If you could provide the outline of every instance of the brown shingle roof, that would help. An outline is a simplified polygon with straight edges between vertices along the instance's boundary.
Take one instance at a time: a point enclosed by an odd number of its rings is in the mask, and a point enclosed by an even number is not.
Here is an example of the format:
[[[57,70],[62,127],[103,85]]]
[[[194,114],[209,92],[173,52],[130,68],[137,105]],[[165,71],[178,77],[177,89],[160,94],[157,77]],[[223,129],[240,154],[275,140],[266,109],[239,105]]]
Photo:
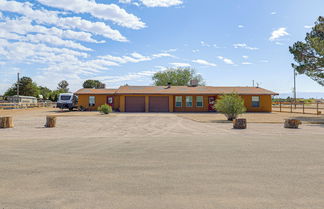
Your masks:
[[[143,94],[170,94],[174,95],[179,94],[185,95],[186,94],[198,94],[196,95],[203,94],[226,94],[234,92],[243,95],[277,95],[277,93],[262,88],[256,87],[224,87],[202,86],[193,87],[183,86],[171,86],[171,88],[167,88],[166,86],[121,86],[116,92],[116,94],[124,94],[128,95],[133,94],[133,95],[138,94],[136,95]]]
[[[81,89],[74,93],[77,95],[92,94],[105,94],[103,95],[110,94],[115,94],[115,93],[117,89],[94,89],[88,88],[85,88]]]

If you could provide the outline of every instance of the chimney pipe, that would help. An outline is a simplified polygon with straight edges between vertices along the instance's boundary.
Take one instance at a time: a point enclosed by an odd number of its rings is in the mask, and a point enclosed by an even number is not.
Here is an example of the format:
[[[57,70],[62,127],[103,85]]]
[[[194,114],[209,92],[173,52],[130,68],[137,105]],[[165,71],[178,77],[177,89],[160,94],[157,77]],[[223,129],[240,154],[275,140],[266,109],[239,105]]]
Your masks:
[[[171,82],[168,82],[167,84],[167,88],[171,88]]]

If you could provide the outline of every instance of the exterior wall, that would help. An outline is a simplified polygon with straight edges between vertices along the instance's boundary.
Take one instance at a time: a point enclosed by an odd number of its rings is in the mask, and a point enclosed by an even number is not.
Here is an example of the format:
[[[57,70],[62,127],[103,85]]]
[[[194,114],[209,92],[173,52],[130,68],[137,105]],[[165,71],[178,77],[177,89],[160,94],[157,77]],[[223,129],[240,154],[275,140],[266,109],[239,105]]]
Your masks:
[[[241,95],[241,96],[244,100],[245,105],[247,109],[247,112],[272,112],[272,99],[271,95]],[[252,107],[252,96],[259,96],[260,98],[260,106],[258,107]]]
[[[102,105],[107,103],[107,97],[109,96],[113,96],[114,98],[114,105],[113,109],[116,110],[118,109],[119,105],[119,98],[115,96],[111,95],[92,95],[88,94],[90,95],[78,95],[78,106],[81,106],[89,110],[93,111],[97,110],[98,107]],[[91,107],[89,107],[89,96],[95,96],[95,106]]]
[[[120,95],[119,98],[119,106],[120,104],[119,108],[120,112],[125,112],[125,96],[145,96],[145,112],[149,112],[149,97],[152,96],[168,96],[169,98],[169,112],[173,112],[173,106],[174,108],[173,101],[173,96],[169,95]]]
[[[174,96],[173,97],[173,102],[174,112],[208,112],[208,105],[209,107],[208,101],[208,97],[211,96],[215,96],[217,100],[217,95],[176,95]],[[196,107],[196,96],[203,96],[203,107]],[[176,107],[175,104],[175,97],[177,96],[182,96],[182,107]],[[193,98],[193,103],[192,107],[186,107],[186,96],[192,96]]]
[[[125,96],[145,96],[145,111],[149,113],[149,96],[169,96],[169,112],[208,112],[208,96],[216,96],[216,103],[220,96],[214,95],[189,95],[193,97],[193,107],[185,107],[185,99],[186,95],[114,95],[114,110],[118,110],[121,112],[125,112]],[[271,95],[240,95],[243,99],[248,112],[272,112],[272,100]],[[106,104],[107,97],[108,95],[78,95],[79,100],[78,105],[87,108],[90,110],[97,110],[98,107],[103,104]],[[260,96],[260,107],[252,107],[252,96]],[[175,96],[182,96],[182,107],[175,107]],[[203,107],[196,107],[196,96],[203,96]],[[89,96],[95,96],[95,106],[90,108],[89,107]]]

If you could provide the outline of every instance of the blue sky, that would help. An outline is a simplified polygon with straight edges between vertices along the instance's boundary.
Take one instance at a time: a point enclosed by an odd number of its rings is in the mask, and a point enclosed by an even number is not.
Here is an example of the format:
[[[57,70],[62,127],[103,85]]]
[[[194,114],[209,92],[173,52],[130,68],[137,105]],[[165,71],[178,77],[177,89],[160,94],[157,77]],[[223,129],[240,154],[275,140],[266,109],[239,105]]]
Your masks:
[[[324,0],[287,0],[283,1],[237,0],[226,1],[214,0],[98,0],[57,0],[17,1],[0,0],[0,95],[15,81],[17,72],[33,78],[38,84],[54,89],[60,80],[68,80],[72,92],[80,88],[85,79],[99,79],[109,87],[117,87],[124,84],[135,85],[152,85],[151,76],[156,72],[170,67],[183,66],[193,67],[206,81],[207,85],[224,86],[251,86],[254,79],[262,87],[281,93],[291,92],[293,86],[292,57],[287,48],[296,41],[304,39],[305,35],[318,17],[324,14]],[[324,88],[305,76],[297,77],[298,92],[323,92]]]

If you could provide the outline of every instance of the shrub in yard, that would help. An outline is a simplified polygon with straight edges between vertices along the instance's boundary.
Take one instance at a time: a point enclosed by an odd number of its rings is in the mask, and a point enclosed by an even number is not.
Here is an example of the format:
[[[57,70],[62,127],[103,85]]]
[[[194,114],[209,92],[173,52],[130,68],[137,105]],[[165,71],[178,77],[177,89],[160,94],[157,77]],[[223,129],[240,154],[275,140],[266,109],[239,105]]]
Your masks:
[[[112,112],[112,107],[106,104],[103,105],[102,104],[99,108],[98,106],[98,111],[105,114],[108,114]]]
[[[230,94],[220,96],[220,100],[219,98],[214,106],[214,107],[216,110],[224,114],[227,118],[227,119],[231,121],[237,118],[238,115],[243,113],[246,111],[246,107],[244,105],[244,101],[238,94],[234,93]]]

